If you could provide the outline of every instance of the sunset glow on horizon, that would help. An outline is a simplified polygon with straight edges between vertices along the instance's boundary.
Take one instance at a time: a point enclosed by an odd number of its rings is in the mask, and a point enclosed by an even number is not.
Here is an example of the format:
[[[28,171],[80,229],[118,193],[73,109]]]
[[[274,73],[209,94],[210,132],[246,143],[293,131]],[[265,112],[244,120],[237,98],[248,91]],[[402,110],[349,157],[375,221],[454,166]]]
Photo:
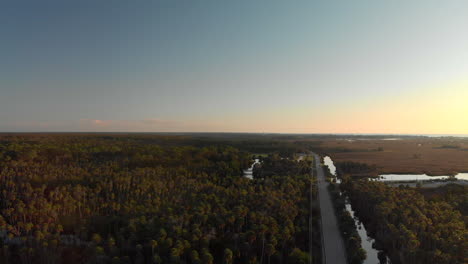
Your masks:
[[[468,1],[397,1],[387,2],[365,1],[300,1],[295,4],[276,1],[265,3],[245,1],[223,3],[216,1],[203,2],[153,1],[130,4],[126,1],[83,1],[72,3],[47,0],[47,4],[28,0],[28,4],[4,3],[0,9],[0,34],[2,60],[0,64],[0,132],[236,132],[275,133],[369,133],[392,134],[468,134]]]

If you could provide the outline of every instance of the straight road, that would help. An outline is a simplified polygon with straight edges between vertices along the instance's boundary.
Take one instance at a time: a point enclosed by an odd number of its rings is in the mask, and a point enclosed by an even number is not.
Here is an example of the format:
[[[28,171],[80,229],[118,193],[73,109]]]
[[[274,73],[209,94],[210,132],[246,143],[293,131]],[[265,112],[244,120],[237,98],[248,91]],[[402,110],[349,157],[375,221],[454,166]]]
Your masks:
[[[310,203],[309,210],[309,247],[308,249],[310,258],[309,259],[309,264],[312,264],[313,249],[312,245],[313,237],[313,223],[312,219],[313,207],[313,182],[311,179],[310,183],[309,192],[309,199]],[[313,176],[313,164],[311,170],[312,178]]]
[[[320,163],[321,159],[317,154],[314,154],[317,175],[319,203],[321,212],[321,218],[323,239],[324,259],[326,264],[346,264],[346,254],[341,234],[338,227],[337,220],[331,198],[330,194],[327,188],[329,183],[326,181],[323,169]]]

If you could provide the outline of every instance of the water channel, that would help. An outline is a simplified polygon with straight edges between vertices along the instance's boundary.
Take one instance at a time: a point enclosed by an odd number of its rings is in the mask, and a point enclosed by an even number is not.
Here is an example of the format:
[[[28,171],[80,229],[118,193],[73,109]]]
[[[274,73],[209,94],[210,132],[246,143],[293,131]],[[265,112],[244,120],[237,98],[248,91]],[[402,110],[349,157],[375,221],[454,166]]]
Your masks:
[[[425,174],[385,174],[379,175],[379,179],[376,180],[380,181],[426,181],[443,180],[447,180],[452,178],[455,179],[464,181],[468,181],[468,173],[459,173],[454,176],[429,176]]]
[[[356,215],[349,201],[348,197],[346,197],[346,201],[345,208],[350,214],[353,218],[355,222],[355,224],[358,228],[357,230],[362,242],[361,241],[362,248],[367,252],[367,257],[362,264],[377,264],[381,263],[378,258],[379,251],[371,246],[374,244],[375,240],[369,236],[368,237],[367,231],[365,227]],[[333,162],[333,161],[328,155],[324,159],[324,164],[328,166],[331,174],[336,177],[337,176],[336,171],[336,167]],[[387,263],[390,263],[390,261],[387,257]],[[339,179],[337,179],[337,183],[340,183]]]
[[[255,159],[251,166],[247,169],[243,171],[244,175],[244,177],[251,179],[253,179],[253,169],[255,165],[260,163],[260,160],[259,159]]]

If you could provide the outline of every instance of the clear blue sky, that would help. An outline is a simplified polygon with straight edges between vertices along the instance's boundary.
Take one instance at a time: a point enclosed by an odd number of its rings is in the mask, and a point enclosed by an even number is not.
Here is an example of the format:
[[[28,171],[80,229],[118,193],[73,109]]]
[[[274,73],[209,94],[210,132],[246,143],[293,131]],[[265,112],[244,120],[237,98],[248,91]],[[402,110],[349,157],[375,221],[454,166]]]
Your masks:
[[[179,1],[175,0],[159,1],[82,0],[78,1],[15,1],[0,2],[0,131],[222,131],[331,133],[468,133],[468,107],[461,106],[468,101],[468,1],[422,1]]]

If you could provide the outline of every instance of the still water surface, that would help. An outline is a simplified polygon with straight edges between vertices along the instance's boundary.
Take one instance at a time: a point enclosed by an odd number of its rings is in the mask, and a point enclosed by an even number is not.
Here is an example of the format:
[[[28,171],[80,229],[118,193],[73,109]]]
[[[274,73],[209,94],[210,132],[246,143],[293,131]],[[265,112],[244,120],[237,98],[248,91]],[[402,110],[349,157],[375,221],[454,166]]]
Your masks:
[[[359,220],[352,208],[352,207],[348,200],[345,205],[347,211],[348,211],[355,221],[355,223],[358,228],[357,230],[359,235],[361,239],[361,244],[362,248],[366,251],[367,256],[363,263],[364,264],[379,264],[378,253],[379,251],[372,247],[373,243],[375,243],[375,240],[367,235],[367,231],[365,227]],[[387,263],[390,263],[390,261],[387,257]]]
[[[429,176],[425,174],[387,174],[379,175],[379,177],[378,181],[416,181],[437,180],[445,180],[450,178],[453,177],[456,179],[461,180],[468,181],[468,173],[460,173],[454,176]]]
[[[247,169],[243,171],[244,173],[244,177],[251,179],[253,179],[253,169],[255,165],[260,163],[260,160],[259,159],[255,159],[250,168]]]
[[[350,214],[353,218],[355,222],[355,224],[358,228],[357,230],[362,242],[361,241],[362,248],[366,251],[367,255],[366,259],[364,260],[363,264],[379,264],[378,253],[379,251],[372,247],[372,244],[376,241],[368,235],[365,226],[361,223],[359,219],[355,214],[354,210],[353,210],[348,198],[346,196],[346,201],[345,208]],[[327,155],[324,159],[324,164],[328,166],[330,173],[336,177],[336,167],[334,164],[332,159]],[[390,263],[390,261],[387,257],[387,263]],[[338,184],[340,179],[337,179]]]

